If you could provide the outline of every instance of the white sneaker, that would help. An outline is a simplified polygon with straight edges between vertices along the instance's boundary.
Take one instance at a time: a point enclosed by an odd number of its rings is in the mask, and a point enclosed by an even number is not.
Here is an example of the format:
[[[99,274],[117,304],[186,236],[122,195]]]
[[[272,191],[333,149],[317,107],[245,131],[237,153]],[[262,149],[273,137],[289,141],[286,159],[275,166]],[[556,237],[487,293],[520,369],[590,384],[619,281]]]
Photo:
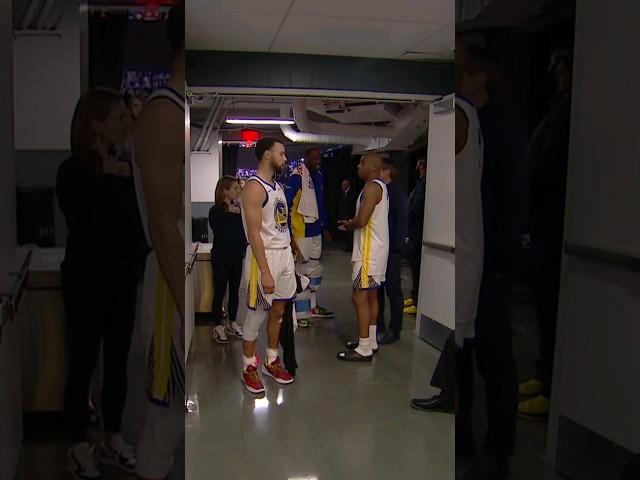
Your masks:
[[[226,333],[230,335],[238,338],[242,338],[243,336],[243,332],[241,326],[236,323],[238,322],[232,322],[227,326]]]
[[[70,474],[77,480],[93,480],[102,478],[95,461],[94,456],[95,447],[90,446],[88,442],[84,442],[73,445],[68,451],[67,454],[68,463],[67,468]]]
[[[136,469],[136,458],[134,448],[130,445],[126,443],[120,434],[113,436],[110,441],[106,441],[101,444],[100,457],[101,462],[108,465],[117,467],[129,473],[135,473]]]
[[[216,342],[222,344],[228,344],[229,342],[227,337],[225,333],[225,328],[221,325],[219,325],[214,327],[213,332],[213,337]]]

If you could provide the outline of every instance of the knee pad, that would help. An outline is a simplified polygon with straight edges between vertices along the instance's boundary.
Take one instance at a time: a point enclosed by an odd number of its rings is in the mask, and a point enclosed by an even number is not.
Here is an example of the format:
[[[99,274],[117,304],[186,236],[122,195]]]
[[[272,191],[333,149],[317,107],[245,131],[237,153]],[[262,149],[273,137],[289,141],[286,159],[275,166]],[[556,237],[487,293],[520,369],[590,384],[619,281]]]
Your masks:
[[[321,283],[322,279],[323,270],[323,266],[320,262],[316,260],[308,261],[308,276],[310,280],[310,284],[309,287],[312,291],[316,291],[319,287]]]
[[[309,289],[305,289],[304,291],[297,295],[294,306],[296,312],[297,318],[303,319],[307,319],[311,318],[311,293]]]
[[[266,311],[265,311],[259,307],[255,310],[248,309],[243,326],[243,339],[249,341],[254,341],[257,339],[261,325],[263,324],[266,316]]]

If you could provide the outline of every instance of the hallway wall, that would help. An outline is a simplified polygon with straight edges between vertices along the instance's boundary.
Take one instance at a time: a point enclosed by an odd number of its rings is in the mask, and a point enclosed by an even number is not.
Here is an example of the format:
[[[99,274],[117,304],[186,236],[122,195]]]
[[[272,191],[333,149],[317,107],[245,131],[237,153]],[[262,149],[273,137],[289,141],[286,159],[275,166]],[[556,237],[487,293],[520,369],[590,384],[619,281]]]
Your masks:
[[[12,4],[12,0],[0,0],[0,77],[0,239],[0,290],[4,291],[13,281],[13,277],[9,277],[16,251],[15,186],[15,162],[13,148],[13,86],[12,65]],[[15,473],[21,446],[22,436],[20,361],[20,320],[3,325],[0,340],[0,377],[3,381],[3,386],[0,390],[0,417],[2,424],[0,431],[0,479],[12,479]]]

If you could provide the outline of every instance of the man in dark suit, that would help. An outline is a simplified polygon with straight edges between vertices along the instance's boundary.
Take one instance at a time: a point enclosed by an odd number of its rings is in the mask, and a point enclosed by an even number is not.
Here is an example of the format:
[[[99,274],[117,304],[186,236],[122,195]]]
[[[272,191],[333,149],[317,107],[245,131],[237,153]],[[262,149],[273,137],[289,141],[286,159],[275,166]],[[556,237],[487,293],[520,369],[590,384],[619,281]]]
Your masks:
[[[403,307],[403,298],[401,280],[401,267],[402,253],[408,227],[408,200],[406,195],[393,181],[396,171],[395,163],[390,159],[384,158],[380,178],[387,186],[389,198],[389,212],[388,216],[389,226],[389,254],[386,273],[386,280],[384,288],[379,289],[378,294],[379,306],[378,321],[379,345],[387,345],[399,340],[402,327]],[[388,330],[384,322],[385,306],[385,291],[390,301],[390,322]]]
[[[349,179],[343,179],[341,185],[342,194],[339,200],[337,216],[337,220],[347,220],[351,219],[355,216],[357,196],[356,192],[355,192]],[[344,251],[349,252],[351,251],[353,242],[353,231],[346,231],[340,230],[341,234],[340,236],[345,245],[344,247]]]
[[[426,160],[420,159],[415,166],[419,176],[418,182],[409,197],[408,209],[409,213],[409,247],[410,261],[413,283],[412,287],[411,298],[405,300],[404,305],[404,313],[410,315],[416,315],[419,290],[422,247],[422,242],[426,189]]]

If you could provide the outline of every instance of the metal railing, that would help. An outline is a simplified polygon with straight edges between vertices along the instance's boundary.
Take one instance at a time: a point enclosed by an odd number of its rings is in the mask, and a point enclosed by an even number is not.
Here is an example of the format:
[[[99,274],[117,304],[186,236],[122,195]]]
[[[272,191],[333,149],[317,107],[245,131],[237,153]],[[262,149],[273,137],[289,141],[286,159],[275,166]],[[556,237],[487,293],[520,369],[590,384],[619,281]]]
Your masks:
[[[455,253],[455,247],[434,242],[426,241],[423,240],[422,244],[426,247],[437,250],[444,251],[451,253]]]
[[[0,343],[2,340],[4,327],[15,320],[17,313],[25,288],[33,254],[33,250],[29,250],[26,255],[21,267],[19,271],[10,273],[14,280],[10,288],[7,292],[0,292]]]
[[[186,277],[191,274],[192,271],[194,267],[197,257],[199,246],[197,243],[194,247],[190,257],[189,261],[185,263],[185,277]]]
[[[588,246],[576,244],[571,242],[565,242],[564,250],[566,254],[606,265],[636,272],[640,272],[640,258],[625,254]]]

